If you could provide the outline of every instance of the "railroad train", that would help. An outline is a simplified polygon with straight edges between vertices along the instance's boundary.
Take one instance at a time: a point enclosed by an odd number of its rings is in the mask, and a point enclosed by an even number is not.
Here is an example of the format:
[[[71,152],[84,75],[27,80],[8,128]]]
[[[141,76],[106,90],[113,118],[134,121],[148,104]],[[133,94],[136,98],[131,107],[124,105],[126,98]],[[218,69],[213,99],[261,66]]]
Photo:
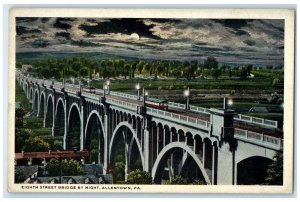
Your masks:
[[[168,104],[166,100],[163,100],[155,98],[147,97],[145,101],[145,105],[151,107],[159,109],[167,110],[168,108]]]
[[[84,86],[81,88],[83,92],[91,93],[95,94],[96,93],[96,89],[94,87],[90,87]]]

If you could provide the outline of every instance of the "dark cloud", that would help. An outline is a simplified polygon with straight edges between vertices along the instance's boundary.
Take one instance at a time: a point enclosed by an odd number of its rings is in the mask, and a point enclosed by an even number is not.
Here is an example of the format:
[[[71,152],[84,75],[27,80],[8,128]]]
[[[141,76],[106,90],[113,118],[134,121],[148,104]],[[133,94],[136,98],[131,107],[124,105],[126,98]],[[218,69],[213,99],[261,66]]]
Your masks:
[[[51,18],[41,18],[41,22],[44,23],[48,22],[50,19]]]
[[[239,36],[246,35],[244,36],[249,36],[251,35],[247,32],[243,30],[239,30],[234,33],[238,36]]]
[[[50,44],[48,40],[41,39],[37,39],[39,40],[36,40],[30,43],[30,45],[34,48],[43,48],[49,46]]]
[[[151,21],[159,23],[178,23],[182,21],[181,19],[173,19],[159,18],[151,18]]]
[[[252,46],[256,45],[256,42],[253,40],[246,40],[242,42],[246,44],[248,44],[246,45]]]
[[[17,35],[20,35],[30,33],[41,33],[41,30],[37,29],[32,29],[22,26],[17,26],[16,29]]]
[[[276,25],[277,24],[280,26],[275,26],[274,24],[267,20],[259,20],[259,22],[260,22],[266,26],[267,27],[268,27],[278,30],[280,32],[284,32],[284,30],[283,26],[281,26],[279,25],[284,23],[284,20],[275,20],[276,21]],[[272,20],[273,23],[275,21],[273,20]]]
[[[55,35],[56,38],[62,37],[68,40],[70,39],[70,33],[66,32],[56,32]]]
[[[79,41],[73,40],[71,40],[71,44],[76,46],[83,47],[97,47],[101,45],[94,43],[82,40],[77,40]]]
[[[68,22],[68,19],[67,21],[63,20],[66,18],[57,18],[54,24],[53,25],[55,28],[67,30],[71,28],[73,26],[65,22]]]
[[[91,25],[83,24],[78,27],[83,30],[88,34],[86,35],[90,36],[94,34],[101,34],[120,33],[129,35],[133,33],[137,33],[140,37],[145,37],[153,39],[159,39],[161,38],[155,35],[150,30],[155,26],[153,25],[147,25],[140,19],[135,19],[128,18],[124,19],[111,19],[110,21],[106,22],[98,22],[97,25]]]
[[[35,17],[17,17],[16,20],[17,23],[24,22],[33,22],[39,19]]]
[[[248,25],[248,23],[253,21],[254,20],[246,19],[223,19],[221,20],[218,19],[214,20],[214,21],[219,23],[226,27],[235,29],[239,29]]]

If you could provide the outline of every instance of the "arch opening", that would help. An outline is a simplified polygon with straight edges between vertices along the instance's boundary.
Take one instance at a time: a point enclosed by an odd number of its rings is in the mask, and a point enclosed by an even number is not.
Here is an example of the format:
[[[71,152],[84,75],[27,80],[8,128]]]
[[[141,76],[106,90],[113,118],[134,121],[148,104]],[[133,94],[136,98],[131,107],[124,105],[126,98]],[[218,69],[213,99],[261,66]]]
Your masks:
[[[155,184],[164,184],[169,182],[176,177],[179,176],[184,179],[185,183],[188,184],[198,183],[203,184],[209,184],[205,178],[203,172],[202,172],[199,164],[200,160],[195,157],[192,152],[185,148],[185,146],[174,146],[181,143],[172,143],[173,146],[169,145],[167,149],[159,154],[158,158],[155,163],[152,172],[152,176]]]
[[[64,105],[62,101],[63,100],[58,100],[56,110],[55,117],[55,121],[54,136],[64,136],[65,132],[65,114]]]
[[[53,101],[51,97],[49,95],[47,105],[46,117],[45,121],[45,125],[46,129],[48,127],[52,127],[53,125],[53,116],[54,112]]]
[[[81,122],[79,109],[74,105],[71,108],[68,121],[69,121],[68,128],[68,134],[66,140],[66,149],[69,150],[73,150],[75,149],[79,150],[80,148],[80,142],[81,126]]]
[[[249,185],[262,184],[266,183],[265,176],[266,178],[267,170],[268,166],[273,162],[272,160],[264,157],[258,156],[253,156],[255,157],[250,157],[241,161],[237,164],[237,184],[240,185]]]
[[[104,134],[102,129],[102,125],[100,117],[95,113],[92,113],[88,119],[85,135],[86,135],[85,145],[85,149],[87,149],[88,150],[90,155],[89,156],[88,163],[102,164],[103,166],[104,162]]]
[[[45,113],[45,97],[44,93],[41,93],[40,102],[39,117],[43,119],[44,119]]]
[[[39,92],[35,91],[34,96],[33,107],[33,111],[34,115],[36,115],[37,117],[38,111],[38,101],[39,101],[38,97],[38,93]]]
[[[112,140],[111,140],[109,149],[110,153],[109,160],[110,167],[110,171],[114,177],[114,183],[119,184],[126,180],[126,176],[129,172],[134,170],[139,169],[143,170],[143,162],[139,147],[136,141],[136,137],[133,133],[133,129],[128,127],[128,126],[121,123],[116,129],[116,130],[113,134]]]

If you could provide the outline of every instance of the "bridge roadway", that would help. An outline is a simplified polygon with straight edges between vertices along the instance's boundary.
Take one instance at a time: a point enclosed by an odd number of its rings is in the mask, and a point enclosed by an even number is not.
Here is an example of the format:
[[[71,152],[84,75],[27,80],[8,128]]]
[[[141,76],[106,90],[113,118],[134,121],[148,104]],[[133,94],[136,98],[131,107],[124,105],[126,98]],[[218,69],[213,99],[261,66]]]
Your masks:
[[[235,120],[234,123],[234,127],[239,129],[251,131],[258,133],[262,133],[266,135],[275,137],[279,138],[283,138],[283,131],[277,128],[271,128],[259,126],[246,122],[239,121]],[[210,121],[210,115],[188,110],[176,108],[171,106],[166,110],[165,111],[173,113],[180,115],[182,115],[193,118],[200,119],[204,121]],[[126,98],[118,96],[108,94],[104,95],[108,98],[120,101],[122,101],[126,102],[140,106],[143,106],[143,101],[135,99]],[[68,86],[67,88],[78,92],[80,91],[80,87],[75,87]],[[105,96],[100,92],[92,93],[88,91],[84,90],[85,93],[95,94],[101,96]],[[61,85],[55,85],[58,87],[62,88],[65,86]]]

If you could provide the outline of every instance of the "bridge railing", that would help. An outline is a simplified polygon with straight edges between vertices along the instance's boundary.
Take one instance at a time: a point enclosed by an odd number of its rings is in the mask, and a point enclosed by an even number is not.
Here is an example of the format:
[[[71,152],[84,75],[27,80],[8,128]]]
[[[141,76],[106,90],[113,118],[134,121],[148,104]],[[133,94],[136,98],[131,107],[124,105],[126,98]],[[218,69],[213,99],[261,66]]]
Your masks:
[[[169,112],[153,108],[147,107],[147,112],[148,114],[157,116],[161,118],[166,118],[164,119],[170,120],[181,123],[185,123],[191,126],[193,126],[199,128],[203,128],[207,129],[209,127],[210,123],[206,121],[201,120],[196,118],[190,117],[183,115]]]
[[[89,98],[95,100],[99,100],[99,95],[98,95],[91,93],[86,92],[82,92],[81,95],[84,97]]]
[[[181,109],[186,109],[186,105],[184,104],[177,103],[173,102],[168,102],[168,106],[171,107]]]
[[[138,105],[132,103],[126,102],[120,100],[116,100],[111,98],[106,98],[106,102],[112,104],[116,105],[120,107],[131,109],[136,110]]]
[[[280,150],[282,147],[282,139],[280,138],[269,136],[262,133],[258,133],[251,131],[235,128],[234,131],[234,136],[235,138],[250,142],[260,145],[273,148],[274,149]]]
[[[210,114],[209,109],[207,108],[199,107],[191,105],[190,106],[190,110],[196,112],[197,112],[205,114]]]
[[[234,118],[235,120],[251,123],[260,125],[268,127],[276,128],[278,127],[278,123],[277,121],[269,120],[261,118],[255,117],[239,114],[237,114]]]
[[[138,96],[130,94],[120,92],[110,91],[110,93],[108,94],[112,95],[126,98],[136,100],[138,100]]]

